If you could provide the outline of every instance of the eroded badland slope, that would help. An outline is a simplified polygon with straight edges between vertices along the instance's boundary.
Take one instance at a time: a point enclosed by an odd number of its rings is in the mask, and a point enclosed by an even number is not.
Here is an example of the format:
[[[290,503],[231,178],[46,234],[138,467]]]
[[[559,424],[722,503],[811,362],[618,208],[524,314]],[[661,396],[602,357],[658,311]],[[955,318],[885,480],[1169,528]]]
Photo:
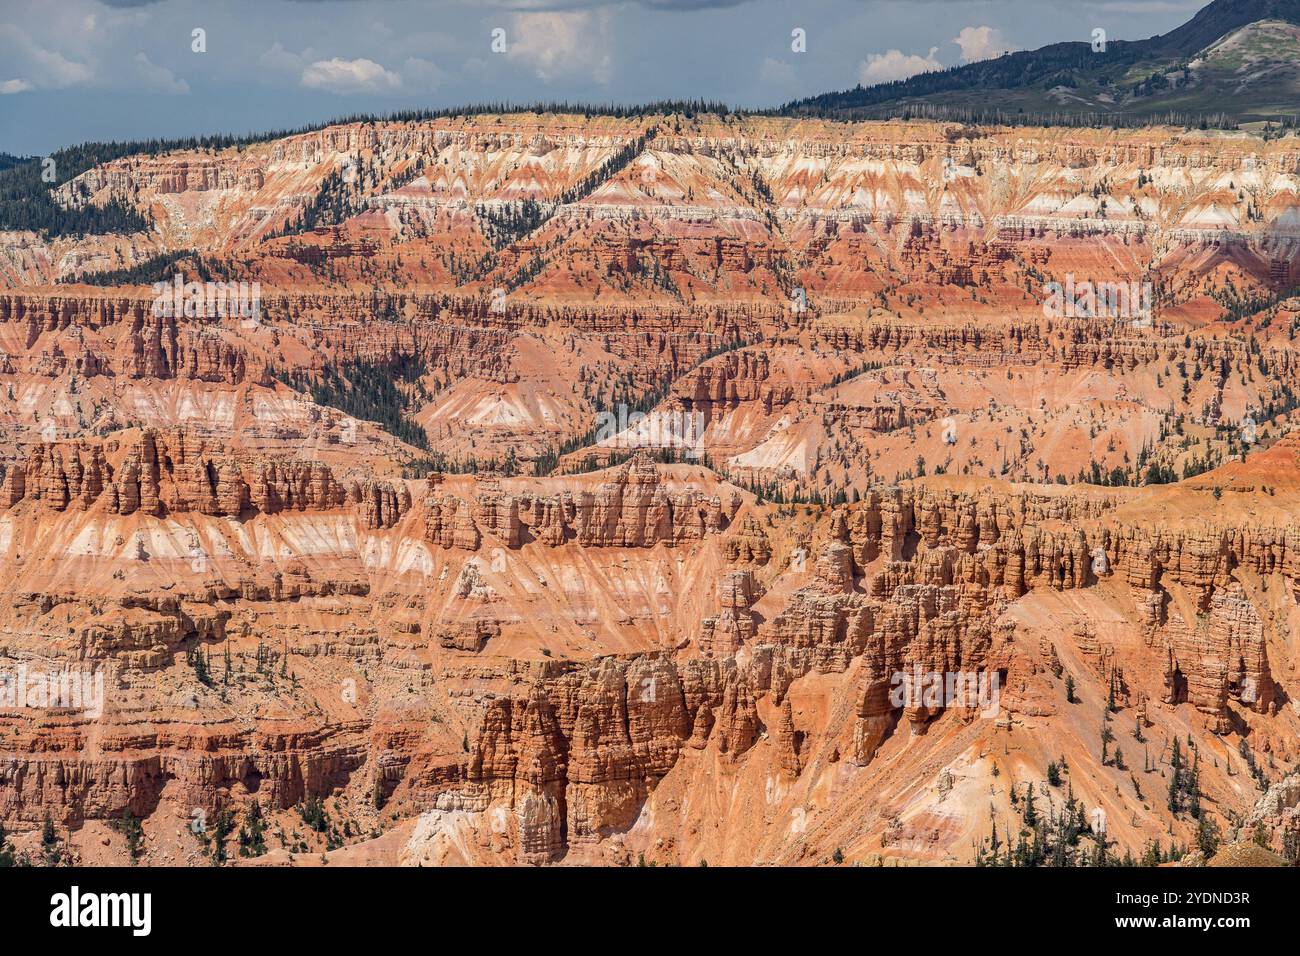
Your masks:
[[[515,115],[345,125],[237,148],[137,154],[96,166],[57,188],[60,204],[126,202],[152,224],[137,235],[76,237],[0,232],[0,664],[8,675],[103,674],[102,707],[62,706],[50,694],[0,702],[0,821],[34,855],[47,814],[76,860],[181,862],[218,852],[244,863],[685,863],[970,862],[1018,839],[1030,790],[1039,816],[1080,818],[1075,858],[1195,845],[1206,828],[1294,853],[1300,643],[1300,437],[1289,434],[1299,383],[1300,143],[1163,129],[1124,132],[673,116],[633,118]],[[216,305],[231,289],[183,283],[246,283],[246,309]],[[949,686],[908,696],[901,681],[934,673]],[[159,300],[180,274],[181,306]]]

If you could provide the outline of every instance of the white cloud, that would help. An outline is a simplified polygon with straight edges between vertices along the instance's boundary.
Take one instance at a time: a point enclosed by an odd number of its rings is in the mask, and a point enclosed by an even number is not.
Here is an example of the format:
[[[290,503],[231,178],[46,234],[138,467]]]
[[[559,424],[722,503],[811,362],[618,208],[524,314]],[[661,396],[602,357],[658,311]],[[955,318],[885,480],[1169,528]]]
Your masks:
[[[269,70],[286,73],[299,74],[307,64],[317,59],[317,54],[311,47],[307,47],[300,53],[295,53],[285,48],[277,39],[272,46],[261,54],[259,58],[259,63]]]
[[[977,27],[971,26],[966,27],[951,41],[960,47],[963,61],[968,63],[993,58],[1013,49],[998,29],[986,25]]]
[[[152,63],[146,54],[139,51],[134,58],[136,65],[137,72],[144,84],[149,88],[173,94],[187,94],[191,91],[185,79],[178,79],[171,70],[165,67]]]
[[[608,14],[603,10],[593,14],[587,11],[519,13],[512,18],[512,26],[507,36],[508,56],[529,65],[541,81],[548,83],[565,75],[588,75],[599,84],[608,83],[613,73],[608,40]]]
[[[793,65],[784,61],[769,57],[763,60],[759,72],[759,79],[761,83],[781,89],[790,89],[795,85],[797,76],[796,71]]]
[[[36,42],[24,31],[12,24],[0,24],[0,61],[16,67],[26,76],[19,82],[28,84],[27,88],[58,89],[88,84],[93,80],[93,72],[87,65],[70,60],[57,51],[45,48]]]
[[[28,81],[20,78],[17,78],[4,81],[0,81],[0,95],[15,94],[31,90],[35,87]]]
[[[873,54],[859,64],[859,80],[864,87],[881,83],[904,79],[923,72],[943,69],[943,65],[935,58],[939,47],[932,47],[926,56],[905,54],[897,49],[892,49],[883,54]]]
[[[337,57],[327,60],[316,60],[302,71],[301,82],[305,87],[343,94],[362,93],[375,93],[399,88],[402,84],[401,77],[373,61],[365,58],[346,60]]]
[[[401,69],[401,75],[404,83],[411,86],[428,91],[438,88],[446,80],[446,73],[432,61],[417,57],[408,57],[404,62]]]

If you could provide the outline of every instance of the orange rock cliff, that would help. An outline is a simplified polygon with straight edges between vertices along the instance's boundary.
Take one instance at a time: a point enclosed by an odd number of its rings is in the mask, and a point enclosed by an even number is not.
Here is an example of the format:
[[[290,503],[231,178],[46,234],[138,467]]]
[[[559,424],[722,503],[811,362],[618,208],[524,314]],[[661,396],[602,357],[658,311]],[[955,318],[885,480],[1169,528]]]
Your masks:
[[[48,815],[80,861],[299,863],[323,853],[342,862],[419,864],[975,862],[1020,825],[1023,795],[1091,814],[1094,841],[1117,858],[1195,844],[1205,825],[1286,854],[1300,844],[1297,732],[1300,728],[1300,437],[1291,434],[1300,382],[1299,142],[1209,131],[1005,129],[916,122],[831,123],[737,116],[592,117],[526,114],[340,125],[243,147],[130,155],[89,169],[58,191],[61,203],[127,201],[152,224],[140,235],[61,237],[0,231],[0,823],[32,848]],[[246,311],[156,307],[177,274],[183,283],[245,283],[257,299]],[[102,700],[71,703],[46,678],[102,676]],[[1083,286],[1150,295],[1070,299]],[[119,821],[141,820],[143,842],[131,850]]]

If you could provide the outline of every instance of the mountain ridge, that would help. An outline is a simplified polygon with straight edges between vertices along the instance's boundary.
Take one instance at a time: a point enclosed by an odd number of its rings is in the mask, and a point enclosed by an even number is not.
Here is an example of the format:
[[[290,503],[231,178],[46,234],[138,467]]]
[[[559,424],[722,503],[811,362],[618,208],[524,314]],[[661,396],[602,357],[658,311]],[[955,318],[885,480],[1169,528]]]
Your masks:
[[[968,111],[973,121],[985,114],[1006,122],[1008,114],[1024,115],[1026,123],[1040,124],[1059,114],[1102,123],[1126,117],[1149,120],[1169,112],[1190,125],[1198,122],[1217,125],[1271,119],[1294,122],[1296,110],[1269,110],[1279,93],[1270,86],[1243,97],[1239,91],[1221,103],[1215,95],[1225,81],[1220,77],[1196,76],[1186,68],[1191,59],[1238,30],[1273,20],[1300,26],[1300,0],[1214,0],[1180,27],[1145,40],[1107,40],[1099,50],[1087,41],[1066,41],[877,85],[821,94],[784,104],[777,112],[788,115],[810,115],[849,119],[884,118],[927,106],[929,118],[943,118],[942,110]],[[1300,86],[1292,76],[1285,85],[1283,99],[1295,103]]]

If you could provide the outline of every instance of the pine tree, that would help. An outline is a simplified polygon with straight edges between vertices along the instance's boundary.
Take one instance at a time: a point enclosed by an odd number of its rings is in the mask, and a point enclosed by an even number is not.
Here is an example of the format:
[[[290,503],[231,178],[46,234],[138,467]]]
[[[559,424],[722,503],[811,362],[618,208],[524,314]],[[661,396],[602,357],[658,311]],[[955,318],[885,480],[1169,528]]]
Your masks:
[[[1201,816],[1199,776],[1199,768],[1194,764],[1192,770],[1187,774],[1185,788],[1187,811],[1195,819]]]
[[[241,827],[238,835],[239,855],[245,857],[254,857],[263,855],[267,850],[265,839],[266,822],[260,809],[260,803],[254,800],[245,811],[245,822]]]
[[[1178,740],[1174,737],[1171,759],[1171,775],[1167,801],[1168,809],[1176,815],[1181,809],[1181,794],[1183,783],[1182,759]]]
[[[1282,845],[1282,855],[1292,867],[1300,866],[1300,830],[1293,828],[1284,831]]]
[[[0,824],[0,868],[7,868],[14,867],[17,863],[16,855],[13,846],[3,825],[4,824]]]
[[[199,682],[205,686],[212,686],[212,681],[209,670],[209,662],[205,659],[202,648],[195,648],[188,652],[188,661],[194,670],[196,678]]]
[[[124,812],[119,827],[126,840],[127,849],[132,865],[136,864],[143,850],[143,831],[140,821],[135,818],[128,807]]]
[[[44,817],[41,840],[41,850],[43,859],[46,866],[57,866],[64,861],[60,846],[60,839],[48,810]]]
[[[1219,828],[1207,817],[1201,817],[1197,832],[1197,845],[1207,861],[1217,853],[1220,843],[1220,837]]]

